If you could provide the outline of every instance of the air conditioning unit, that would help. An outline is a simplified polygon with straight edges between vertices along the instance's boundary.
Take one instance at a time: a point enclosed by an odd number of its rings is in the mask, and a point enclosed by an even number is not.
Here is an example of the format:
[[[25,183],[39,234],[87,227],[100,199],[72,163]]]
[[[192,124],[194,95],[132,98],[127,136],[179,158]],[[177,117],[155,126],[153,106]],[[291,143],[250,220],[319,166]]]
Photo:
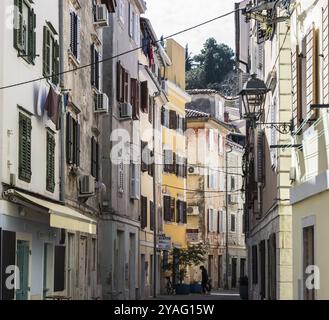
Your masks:
[[[100,5],[96,5],[95,19],[94,24],[100,27],[104,27],[108,26],[108,12],[107,8],[105,4],[98,4]]]
[[[101,93],[96,95],[95,104],[95,113],[108,113],[109,109],[109,99],[107,95],[103,93]]]
[[[168,84],[166,80],[162,80],[161,83],[161,87],[163,91],[167,94],[168,94]]]
[[[123,119],[128,119],[132,118],[133,113],[133,109],[131,104],[129,103],[122,103],[120,107],[120,118]]]
[[[198,167],[193,166],[189,166],[188,169],[188,174],[191,175],[199,175],[200,171]]]
[[[93,176],[89,175],[84,175],[79,177],[79,196],[82,197],[91,196],[95,194],[95,179]]]
[[[187,209],[187,214],[190,215],[199,215],[199,207],[197,206],[189,206]]]

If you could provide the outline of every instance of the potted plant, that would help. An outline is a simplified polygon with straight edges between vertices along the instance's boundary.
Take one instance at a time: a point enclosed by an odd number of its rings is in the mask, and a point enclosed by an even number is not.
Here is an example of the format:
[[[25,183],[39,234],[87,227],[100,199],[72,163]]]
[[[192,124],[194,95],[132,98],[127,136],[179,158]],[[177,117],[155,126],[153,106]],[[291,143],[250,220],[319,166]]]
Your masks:
[[[248,300],[248,277],[246,276],[242,277],[241,277],[239,281],[239,290],[240,296],[242,300]]]
[[[202,287],[200,283],[195,281],[196,282],[191,283],[190,286],[190,292],[194,294],[197,294],[202,293]]]
[[[173,248],[173,256],[178,256],[179,274],[179,284],[176,284],[175,288],[176,290],[176,294],[187,294],[191,293],[191,285],[185,283],[188,267],[197,266],[206,261],[205,256],[207,252],[206,248],[202,243],[197,245],[190,246],[185,249],[181,249]],[[192,291],[199,291],[199,286],[192,286]],[[174,265],[171,263],[166,267],[174,270]]]

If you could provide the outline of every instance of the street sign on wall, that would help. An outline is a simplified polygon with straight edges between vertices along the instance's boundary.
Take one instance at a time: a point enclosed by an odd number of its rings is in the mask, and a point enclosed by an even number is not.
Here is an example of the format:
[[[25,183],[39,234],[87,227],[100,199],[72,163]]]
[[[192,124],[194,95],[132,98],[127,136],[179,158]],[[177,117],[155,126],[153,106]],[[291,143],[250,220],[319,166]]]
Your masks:
[[[171,237],[169,237],[164,234],[160,234],[158,235],[157,248],[161,250],[170,251],[172,247],[172,244]]]

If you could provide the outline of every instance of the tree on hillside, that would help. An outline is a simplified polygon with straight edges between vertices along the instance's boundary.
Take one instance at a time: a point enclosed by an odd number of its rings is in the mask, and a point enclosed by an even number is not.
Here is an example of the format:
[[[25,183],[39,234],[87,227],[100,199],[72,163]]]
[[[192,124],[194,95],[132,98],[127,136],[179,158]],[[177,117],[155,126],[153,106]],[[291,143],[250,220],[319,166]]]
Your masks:
[[[193,58],[191,57],[191,53],[189,52],[189,48],[187,43],[185,50],[185,64],[186,72],[191,70],[193,65]]]
[[[221,84],[234,70],[235,63],[233,50],[225,44],[218,44],[214,38],[208,38],[206,41],[200,54],[196,55],[193,59],[197,66],[188,71],[186,75],[188,89],[222,88]]]

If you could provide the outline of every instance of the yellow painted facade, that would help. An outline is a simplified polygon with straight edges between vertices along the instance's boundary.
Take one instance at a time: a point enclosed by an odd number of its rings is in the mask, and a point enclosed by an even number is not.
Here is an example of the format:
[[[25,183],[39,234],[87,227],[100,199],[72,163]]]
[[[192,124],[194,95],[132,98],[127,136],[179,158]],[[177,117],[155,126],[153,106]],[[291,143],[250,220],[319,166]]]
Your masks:
[[[186,103],[190,102],[190,98],[185,91],[185,49],[172,39],[166,41],[166,51],[172,62],[172,65],[167,69],[166,76],[168,80],[168,93],[169,103],[165,106],[169,110],[174,110],[180,117],[185,118],[185,107]],[[164,172],[162,179],[162,194],[175,198],[175,203],[179,200],[186,202],[186,178],[178,177],[174,174]],[[175,153],[181,155],[185,155],[186,139],[183,132],[179,132],[162,126],[162,137],[163,147],[171,150]],[[180,248],[184,248],[187,247],[186,236],[186,224],[171,222],[164,222],[164,233],[171,238],[173,246]],[[177,215],[177,209],[175,206],[175,212]]]

